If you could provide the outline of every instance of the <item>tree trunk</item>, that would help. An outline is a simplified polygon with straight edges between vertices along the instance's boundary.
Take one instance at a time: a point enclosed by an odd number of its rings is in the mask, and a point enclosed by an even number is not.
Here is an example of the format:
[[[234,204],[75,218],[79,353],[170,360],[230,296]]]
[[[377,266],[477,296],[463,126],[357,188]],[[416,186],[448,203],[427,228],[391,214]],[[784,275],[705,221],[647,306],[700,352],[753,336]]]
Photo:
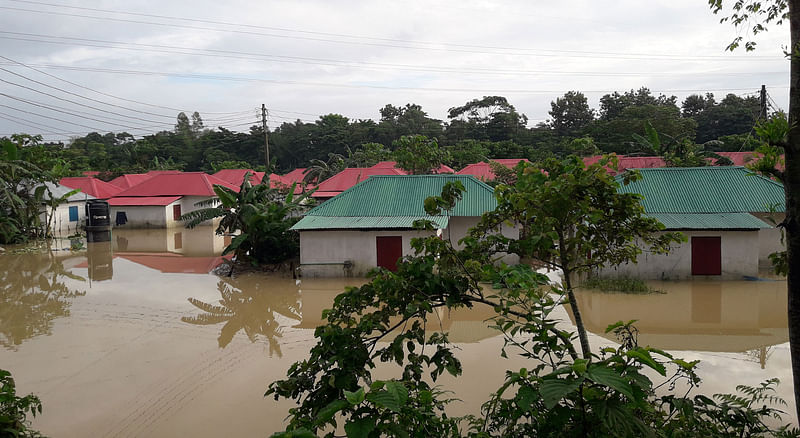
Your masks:
[[[571,277],[572,273],[567,269],[562,269],[564,277],[564,283],[563,285],[567,293],[568,300],[572,311],[578,333],[583,359],[589,359],[591,355],[591,351],[587,332],[585,328],[575,295],[574,294],[572,286]]]
[[[784,182],[786,201],[786,217],[784,222],[786,237],[788,272],[787,280],[788,292],[788,322],[792,370],[797,419],[800,420],[800,222],[800,160],[800,109],[800,0],[789,1],[791,43],[790,48],[791,56],[789,118],[790,129],[785,150],[785,165]]]

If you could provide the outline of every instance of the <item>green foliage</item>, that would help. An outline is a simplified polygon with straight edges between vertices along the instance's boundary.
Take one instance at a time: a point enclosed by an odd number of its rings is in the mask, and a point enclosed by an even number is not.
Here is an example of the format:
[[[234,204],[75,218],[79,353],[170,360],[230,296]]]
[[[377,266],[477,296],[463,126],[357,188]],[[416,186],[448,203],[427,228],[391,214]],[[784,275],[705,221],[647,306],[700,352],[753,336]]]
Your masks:
[[[370,167],[382,161],[386,161],[390,160],[392,156],[392,152],[382,144],[371,142],[362,144],[360,147],[348,154],[347,163],[347,167]]]
[[[41,437],[41,434],[30,428],[30,423],[27,418],[28,414],[34,417],[42,412],[42,404],[38,397],[32,394],[22,397],[16,396],[16,386],[10,372],[0,368],[0,435],[11,437]]]
[[[603,278],[602,277],[592,276],[581,282],[580,286],[589,289],[594,289],[606,292],[617,292],[631,294],[642,294],[663,293],[651,287],[645,282],[637,278],[625,277]]]
[[[206,221],[221,218],[216,230],[216,234],[230,234],[239,233],[224,250],[223,255],[235,252],[237,259],[247,259],[255,264],[266,263],[270,264],[283,262],[299,255],[299,239],[297,233],[289,229],[299,218],[292,214],[304,208],[309,193],[294,197],[295,184],[288,188],[287,193],[271,188],[266,181],[253,186],[247,173],[238,192],[223,186],[215,185],[214,190],[218,197],[200,204],[208,206],[185,214],[180,219],[186,221],[186,228],[192,228]]]
[[[589,107],[587,99],[584,94],[578,91],[568,91],[562,96],[551,103],[551,109],[549,113],[551,117],[551,125],[555,131],[560,136],[566,136],[568,137],[580,135],[590,123],[594,121],[594,111]]]
[[[433,173],[446,162],[450,160],[449,153],[444,149],[440,148],[436,139],[430,139],[421,135],[404,136],[393,143],[394,155],[398,167],[414,175],[427,174]]]
[[[20,145],[35,143],[36,139],[29,136],[15,136],[18,145],[7,139],[0,139],[0,198],[0,243],[14,243],[23,242],[29,239],[46,237],[48,233],[47,224],[42,222],[41,215],[45,204],[57,205],[59,200],[48,197],[48,190],[42,183],[47,182],[54,182],[53,176],[26,159]]]

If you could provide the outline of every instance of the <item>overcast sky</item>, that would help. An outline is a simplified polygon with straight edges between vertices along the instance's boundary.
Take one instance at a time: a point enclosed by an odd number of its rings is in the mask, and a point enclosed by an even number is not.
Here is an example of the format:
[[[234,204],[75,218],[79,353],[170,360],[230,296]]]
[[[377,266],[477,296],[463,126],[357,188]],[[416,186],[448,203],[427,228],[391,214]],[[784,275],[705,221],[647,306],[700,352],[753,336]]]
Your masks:
[[[46,134],[45,139],[66,139],[92,131],[128,131],[138,136],[173,127],[178,111],[199,111],[209,127],[224,126],[241,132],[260,119],[260,104],[268,107],[270,127],[298,119],[311,122],[323,114],[340,113],[352,119],[379,118],[378,110],[386,104],[418,103],[430,116],[445,120],[447,109],[486,95],[503,95],[534,124],[548,120],[549,103],[570,89],[584,92],[595,109],[602,94],[646,86],[656,94],[677,95],[680,101],[689,94],[713,92],[719,101],[726,93],[753,94],[765,83],[775,108],[787,108],[789,65],[781,51],[788,43],[788,24],[758,36],[758,51],[727,53],[724,48],[737,34],[731,24],[723,24],[708,9],[706,0],[516,1],[467,0],[341,1],[328,0],[242,1],[146,1],[0,0],[0,135],[21,132]]]

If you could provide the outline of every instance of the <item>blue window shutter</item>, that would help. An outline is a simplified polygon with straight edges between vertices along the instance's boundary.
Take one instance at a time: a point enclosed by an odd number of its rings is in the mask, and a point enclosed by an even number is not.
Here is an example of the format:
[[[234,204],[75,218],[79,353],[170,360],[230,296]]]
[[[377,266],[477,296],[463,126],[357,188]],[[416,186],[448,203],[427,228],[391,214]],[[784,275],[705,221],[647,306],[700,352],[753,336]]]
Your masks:
[[[79,218],[78,207],[76,206],[70,206],[69,209],[69,221],[72,222],[77,222]]]

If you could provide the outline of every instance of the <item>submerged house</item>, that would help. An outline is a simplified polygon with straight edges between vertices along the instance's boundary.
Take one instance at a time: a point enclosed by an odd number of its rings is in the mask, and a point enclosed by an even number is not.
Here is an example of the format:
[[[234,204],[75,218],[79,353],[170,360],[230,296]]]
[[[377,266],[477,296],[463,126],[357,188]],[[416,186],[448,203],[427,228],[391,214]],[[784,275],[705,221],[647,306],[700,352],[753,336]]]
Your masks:
[[[754,173],[743,167],[710,167],[639,169],[642,179],[620,187],[619,191],[625,193],[640,193],[643,197],[642,204],[647,215],[657,219],[670,231],[680,231],[687,237],[687,242],[675,246],[668,255],[644,254],[639,255],[637,264],[630,263],[603,269],[600,274],[608,276],[629,276],[645,279],[688,279],[692,278],[737,279],[747,276],[757,277],[759,269],[769,267],[769,254],[783,249],[780,231],[772,224],[783,221],[785,208],[785,196],[782,184]]]
[[[81,230],[85,224],[86,214],[85,206],[86,201],[96,199],[95,197],[79,191],[68,196],[66,195],[76,190],[63,185],[44,182],[45,190],[42,198],[45,202],[42,206],[41,215],[41,219],[44,223],[48,224],[49,230],[55,234],[62,235],[72,234]],[[53,209],[49,204],[52,199],[63,200]],[[30,188],[31,192],[36,188]]]
[[[426,231],[415,230],[412,225],[415,220],[428,219],[435,223],[436,234],[444,238],[449,238],[455,245],[478,221],[483,213],[494,210],[497,204],[492,188],[471,176],[453,175],[374,175],[309,211],[306,216],[292,227],[300,233],[300,259],[303,276],[322,276],[363,275],[375,267],[383,267],[395,271],[397,260],[403,256],[413,254],[410,242],[412,238],[429,235]],[[427,197],[440,195],[444,184],[451,181],[460,181],[466,189],[462,198],[448,215],[430,216],[425,213],[423,203]],[[517,229],[509,227],[503,233],[516,238]]]
[[[202,172],[182,172],[180,173],[160,173],[126,190],[120,192],[108,201],[110,208],[112,224],[115,228],[123,227],[132,228],[167,228],[182,225],[181,216],[191,211],[201,208],[195,204],[217,197],[212,186],[217,185],[224,186],[238,192],[239,187]]]

